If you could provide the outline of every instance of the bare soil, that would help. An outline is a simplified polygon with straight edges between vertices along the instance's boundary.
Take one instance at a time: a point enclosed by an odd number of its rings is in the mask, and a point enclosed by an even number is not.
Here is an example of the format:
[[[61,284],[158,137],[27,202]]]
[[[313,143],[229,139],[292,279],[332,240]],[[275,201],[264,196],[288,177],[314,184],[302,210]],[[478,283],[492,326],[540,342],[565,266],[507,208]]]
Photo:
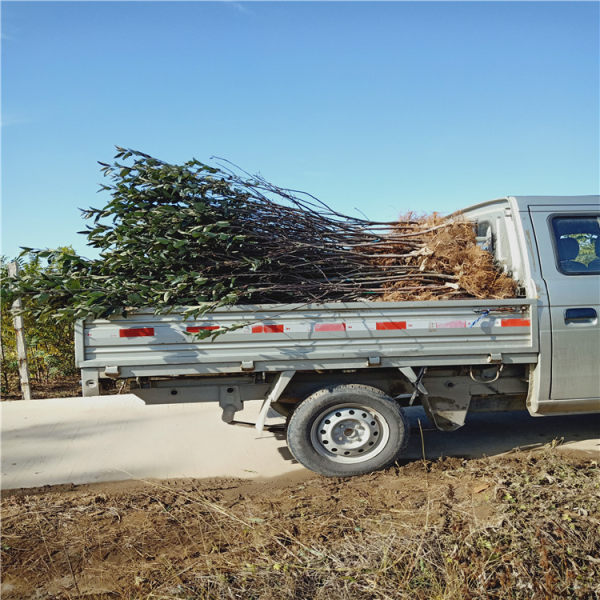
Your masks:
[[[81,385],[80,380],[82,376],[78,373],[70,376],[58,376],[46,381],[33,379],[30,383],[32,399],[75,397],[81,396]],[[3,393],[1,399],[5,401],[22,399],[17,376],[9,379],[9,387],[7,391]],[[119,388],[115,382],[110,388],[103,390],[103,394],[115,394],[119,393]]]
[[[600,483],[598,462],[585,455],[559,453],[549,447],[539,451],[475,460],[449,459],[433,462],[419,462],[352,479],[323,478],[305,471],[274,480],[250,481],[229,479],[149,481],[56,487],[5,492],[2,501],[3,527],[2,550],[3,572],[2,597],[6,599],[45,598],[168,598],[321,599],[588,598],[600,598]]]

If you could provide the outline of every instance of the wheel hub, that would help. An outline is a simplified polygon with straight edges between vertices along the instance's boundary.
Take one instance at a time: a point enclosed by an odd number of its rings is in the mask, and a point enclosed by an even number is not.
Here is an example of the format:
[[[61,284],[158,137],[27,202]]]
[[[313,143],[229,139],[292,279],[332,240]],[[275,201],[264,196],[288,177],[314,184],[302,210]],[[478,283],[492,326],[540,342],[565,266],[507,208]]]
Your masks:
[[[337,462],[358,462],[370,458],[382,449],[382,443],[388,434],[387,424],[376,411],[362,407],[345,405],[330,408],[317,419],[313,427],[312,436],[315,447],[320,453]]]

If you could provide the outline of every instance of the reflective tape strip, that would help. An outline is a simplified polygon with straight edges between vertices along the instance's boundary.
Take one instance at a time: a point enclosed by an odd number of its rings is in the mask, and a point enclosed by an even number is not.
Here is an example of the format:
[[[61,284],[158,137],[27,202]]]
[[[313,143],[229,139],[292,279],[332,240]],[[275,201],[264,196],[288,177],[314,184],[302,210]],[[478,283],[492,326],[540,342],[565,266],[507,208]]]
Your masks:
[[[377,321],[315,322],[308,321],[286,324],[266,324],[248,325],[236,330],[238,334],[281,334],[285,333],[289,335],[305,333],[346,332],[358,334],[363,331],[395,331],[410,330],[416,332],[420,330],[450,329],[472,327],[477,326],[482,319],[488,317],[480,317],[473,321],[456,320],[431,322],[421,319],[412,319],[408,321]],[[487,326],[498,327],[532,327],[530,318],[491,318]],[[119,337],[123,338],[140,337],[155,337],[155,328],[151,327],[131,328],[119,329]],[[203,325],[186,326],[186,332],[191,333],[218,331],[224,327],[216,324],[207,324]]]
[[[531,323],[530,319],[512,318],[505,318],[501,320],[501,327],[530,327]]]
[[[346,323],[316,323],[314,326],[314,332],[327,332],[342,331],[346,331]]]
[[[154,336],[154,328],[150,327],[145,327],[143,328],[137,328],[119,329],[119,337],[150,337]]]
[[[376,322],[376,330],[402,330],[407,328],[407,324],[406,321],[394,322],[388,321],[390,322]]]
[[[463,320],[456,320],[454,321],[440,322],[436,322],[432,323],[432,328],[436,329],[441,328],[467,328],[467,322]]]
[[[257,325],[252,327],[252,333],[284,333],[284,326],[281,324],[267,324],[265,325]]]

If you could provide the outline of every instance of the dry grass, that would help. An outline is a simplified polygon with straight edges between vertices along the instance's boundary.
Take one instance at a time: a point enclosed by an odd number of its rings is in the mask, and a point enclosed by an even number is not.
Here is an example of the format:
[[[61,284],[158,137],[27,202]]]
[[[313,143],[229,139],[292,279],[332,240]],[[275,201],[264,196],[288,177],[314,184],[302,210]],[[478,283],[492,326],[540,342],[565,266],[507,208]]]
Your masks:
[[[230,480],[138,483],[123,486],[85,487],[31,494],[8,494],[3,501],[4,530],[2,546],[4,589],[3,598],[84,598],[327,599],[501,599],[598,598],[600,593],[599,472],[596,462],[556,454],[551,448],[540,452],[493,459],[467,460],[453,459],[431,463],[416,463],[349,480],[326,479],[310,475],[295,481],[246,482]]]

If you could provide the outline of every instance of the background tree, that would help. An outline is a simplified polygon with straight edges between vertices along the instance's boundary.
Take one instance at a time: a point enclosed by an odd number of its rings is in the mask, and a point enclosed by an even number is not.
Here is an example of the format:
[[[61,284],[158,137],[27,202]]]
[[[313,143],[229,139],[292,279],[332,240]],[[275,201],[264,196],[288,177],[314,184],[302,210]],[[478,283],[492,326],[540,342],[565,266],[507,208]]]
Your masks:
[[[76,374],[73,344],[73,320],[64,319],[59,321],[48,315],[36,316],[31,309],[33,303],[39,302],[39,297],[25,296],[23,302],[24,333],[26,338],[30,377],[34,383],[46,382],[58,376],[67,376]],[[0,333],[2,348],[2,361],[0,366],[2,373],[2,393],[6,394],[13,387],[18,385],[18,365],[15,333],[11,308],[14,297],[10,294],[1,294],[0,299],[1,321]],[[27,278],[38,279],[51,276],[54,267],[38,255],[29,253],[27,261],[24,256],[17,259],[21,275]],[[9,258],[2,256],[0,260],[0,275],[3,282],[7,282]],[[59,253],[74,254],[72,247],[63,247],[53,252]]]

